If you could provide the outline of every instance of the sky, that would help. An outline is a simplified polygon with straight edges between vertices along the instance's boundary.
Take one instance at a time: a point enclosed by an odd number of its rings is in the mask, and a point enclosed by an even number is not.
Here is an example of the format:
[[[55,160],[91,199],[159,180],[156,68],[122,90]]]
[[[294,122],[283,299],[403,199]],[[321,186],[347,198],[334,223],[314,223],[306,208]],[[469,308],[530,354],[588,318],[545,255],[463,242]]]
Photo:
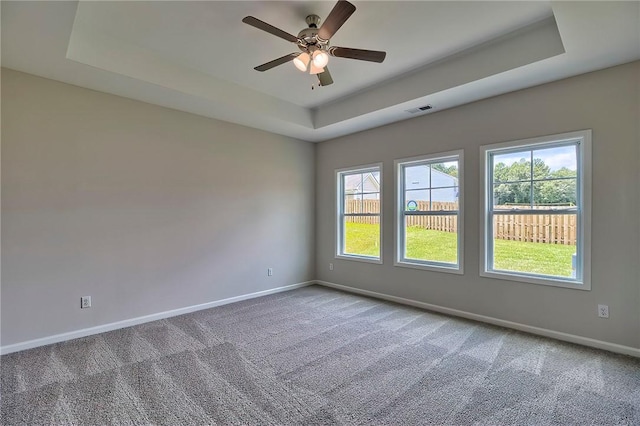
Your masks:
[[[540,158],[550,167],[551,171],[554,171],[565,167],[571,170],[577,170],[576,147],[574,144],[569,146],[564,146],[544,149],[534,150],[534,158]],[[529,150],[525,152],[496,155],[494,158],[494,164],[504,163],[508,166],[520,160],[521,158],[530,159],[530,155]]]

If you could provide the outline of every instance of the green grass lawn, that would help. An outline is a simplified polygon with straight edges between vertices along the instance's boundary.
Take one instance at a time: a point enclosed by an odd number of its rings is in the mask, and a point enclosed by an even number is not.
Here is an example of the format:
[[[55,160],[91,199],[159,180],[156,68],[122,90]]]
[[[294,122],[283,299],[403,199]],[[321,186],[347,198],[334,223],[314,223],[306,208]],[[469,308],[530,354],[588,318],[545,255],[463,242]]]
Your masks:
[[[379,225],[354,223],[346,222],[346,236],[345,253],[369,256],[379,256],[380,252],[380,242]]]
[[[575,246],[500,240],[495,240],[494,254],[496,270],[501,270],[525,272],[568,277],[572,275],[571,258],[575,251]],[[407,231],[407,250],[406,257],[410,259],[423,259],[442,262],[455,263],[457,247],[457,236],[453,233],[423,229],[418,227],[410,227]],[[346,253],[375,256],[379,256],[379,230],[378,225],[351,223],[346,223]]]

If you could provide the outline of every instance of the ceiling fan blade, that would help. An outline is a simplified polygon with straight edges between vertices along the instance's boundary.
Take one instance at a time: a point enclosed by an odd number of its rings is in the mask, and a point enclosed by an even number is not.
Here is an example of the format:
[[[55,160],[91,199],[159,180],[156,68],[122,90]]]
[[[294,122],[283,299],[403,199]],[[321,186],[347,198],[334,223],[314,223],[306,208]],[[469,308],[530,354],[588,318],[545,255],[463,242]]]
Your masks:
[[[320,28],[317,35],[318,39],[328,41],[338,30],[354,12],[356,8],[354,5],[345,0],[339,0],[329,14]]]
[[[258,71],[263,72],[280,65],[290,61],[297,57],[301,53],[291,53],[281,57],[253,68]]]
[[[327,67],[324,67],[324,72],[317,74],[319,81],[321,86],[326,86],[332,84],[333,84],[333,80],[331,76]]]
[[[252,16],[248,16],[243,18],[242,22],[281,38],[294,43],[298,43],[299,39],[295,36],[284,31]]]
[[[329,50],[330,55],[337,57],[353,59],[374,62],[380,63],[383,62],[386,56],[386,52],[382,51],[378,51],[358,49],[339,47],[330,47]]]

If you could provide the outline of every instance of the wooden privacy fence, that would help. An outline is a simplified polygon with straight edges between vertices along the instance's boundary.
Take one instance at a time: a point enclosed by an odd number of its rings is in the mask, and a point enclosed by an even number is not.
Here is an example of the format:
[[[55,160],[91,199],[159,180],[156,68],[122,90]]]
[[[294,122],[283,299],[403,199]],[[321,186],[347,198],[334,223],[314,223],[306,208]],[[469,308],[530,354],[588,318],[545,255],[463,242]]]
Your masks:
[[[572,214],[557,214],[531,215],[523,214],[513,215],[502,214],[498,215],[494,215],[494,237],[498,239],[521,241],[544,243],[570,245],[576,245],[576,216]]]
[[[434,230],[449,232],[457,232],[458,228],[457,215],[432,216],[414,215],[406,216],[407,226],[414,226]],[[447,211],[456,210],[458,207],[457,203],[449,202],[433,202],[430,210],[437,211]],[[416,211],[429,211],[430,207],[429,202],[421,201],[417,201],[417,206]]]
[[[347,200],[345,203],[345,213],[380,213],[380,204],[379,200],[369,200],[365,199],[363,200]],[[379,224],[379,217],[375,216],[363,216],[355,217],[351,216],[346,218],[347,222],[371,224]]]
[[[498,239],[529,242],[570,245],[576,245],[576,216],[572,214],[546,214],[542,215],[524,214],[496,214],[494,218],[494,238]],[[434,230],[449,232],[458,232],[457,215],[443,216],[407,215],[407,226],[414,226]],[[379,200],[348,200],[345,204],[345,213],[380,213]],[[347,216],[346,221],[354,223],[376,224],[380,221],[378,216]],[[434,202],[432,211],[450,210],[457,210],[457,203],[449,202]],[[429,211],[429,202],[418,201],[416,211]]]

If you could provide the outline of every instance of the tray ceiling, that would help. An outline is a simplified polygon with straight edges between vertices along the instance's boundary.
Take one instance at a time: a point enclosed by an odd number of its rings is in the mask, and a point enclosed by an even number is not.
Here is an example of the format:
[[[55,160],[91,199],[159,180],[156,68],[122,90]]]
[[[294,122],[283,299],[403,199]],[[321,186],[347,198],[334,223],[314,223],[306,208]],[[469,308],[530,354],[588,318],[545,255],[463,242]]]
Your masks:
[[[243,16],[252,15],[294,34],[306,26],[303,17],[314,12],[324,18],[335,3],[323,1],[283,2],[109,2],[2,2],[2,66],[90,88],[311,141],[322,140],[417,116],[406,111],[428,103],[434,106],[430,113],[475,100],[630,61],[640,58],[640,3],[576,2],[384,2],[352,1],[358,9],[332,39],[334,45],[387,51],[387,60],[379,64],[331,57],[329,65],[335,84],[310,90],[315,78],[299,71],[289,63],[260,74],[252,67],[297,50],[294,45],[242,23]]]

